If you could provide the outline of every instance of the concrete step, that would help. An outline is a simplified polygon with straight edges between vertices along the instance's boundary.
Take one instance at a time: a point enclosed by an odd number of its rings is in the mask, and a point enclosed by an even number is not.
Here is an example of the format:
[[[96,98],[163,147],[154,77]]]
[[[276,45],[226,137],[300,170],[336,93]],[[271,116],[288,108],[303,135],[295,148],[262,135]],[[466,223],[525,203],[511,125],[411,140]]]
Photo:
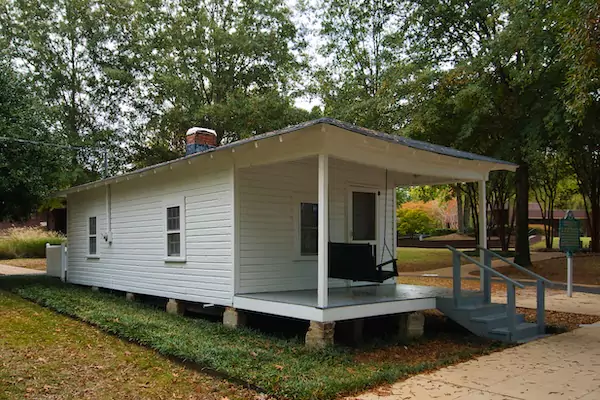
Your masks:
[[[533,323],[522,322],[516,326],[516,330],[511,337],[509,335],[509,331],[507,326],[492,329],[489,333],[489,338],[505,341],[510,341],[512,342],[525,340],[528,338],[534,337],[538,335],[538,328],[537,324]]]
[[[492,303],[490,304],[480,304],[466,305],[462,305],[455,310],[459,311],[468,312],[471,318],[475,317],[486,316],[493,314],[498,314],[506,312],[506,304],[500,304]]]
[[[488,315],[476,316],[469,319],[475,323],[485,324],[488,330],[490,330],[507,326],[508,322],[508,316],[506,312],[501,313],[487,314]],[[519,324],[525,322],[524,314],[516,314],[516,324]]]

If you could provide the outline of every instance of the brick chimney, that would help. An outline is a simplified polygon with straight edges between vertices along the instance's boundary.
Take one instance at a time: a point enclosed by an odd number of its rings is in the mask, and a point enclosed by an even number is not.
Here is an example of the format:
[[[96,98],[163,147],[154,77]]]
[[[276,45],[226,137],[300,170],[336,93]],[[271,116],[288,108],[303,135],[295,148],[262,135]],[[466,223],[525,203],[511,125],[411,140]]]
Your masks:
[[[186,155],[202,152],[217,146],[217,136],[215,131],[207,128],[192,127],[187,131],[186,136]]]

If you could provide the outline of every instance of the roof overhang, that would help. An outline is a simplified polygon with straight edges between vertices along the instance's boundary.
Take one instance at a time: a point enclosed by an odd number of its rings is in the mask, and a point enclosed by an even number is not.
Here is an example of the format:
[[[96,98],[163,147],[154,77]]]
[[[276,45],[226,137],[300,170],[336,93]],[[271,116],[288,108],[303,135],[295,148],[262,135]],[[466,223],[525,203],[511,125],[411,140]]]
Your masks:
[[[209,160],[225,157],[237,167],[256,165],[294,159],[322,153],[350,161],[355,161],[399,172],[413,174],[415,178],[411,184],[435,184],[486,179],[490,171],[501,170],[516,171],[516,164],[450,148],[359,127],[330,118],[322,118],[293,126],[244,139],[201,152],[93,182],[77,186],[58,192],[56,196],[62,196],[157,173],[161,171],[169,171],[181,165],[192,164],[200,160]]]

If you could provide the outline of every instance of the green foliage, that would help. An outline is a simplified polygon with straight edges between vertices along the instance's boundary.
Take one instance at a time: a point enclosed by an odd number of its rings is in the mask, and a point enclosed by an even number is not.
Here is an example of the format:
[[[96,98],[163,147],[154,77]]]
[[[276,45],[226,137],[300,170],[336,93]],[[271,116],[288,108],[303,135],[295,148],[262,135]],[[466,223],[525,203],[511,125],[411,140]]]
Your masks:
[[[434,200],[438,200],[441,202],[446,202],[450,200],[453,196],[453,194],[450,185],[438,185],[436,186],[418,186],[410,188],[410,199],[413,201],[417,201],[428,202]]]
[[[0,220],[9,219],[17,220],[27,218],[45,198],[65,184],[64,163],[68,161],[68,153],[54,147],[17,141],[10,139],[29,140],[50,143],[59,143],[61,139],[47,128],[45,109],[37,99],[31,96],[29,88],[21,78],[6,65],[0,63],[0,136],[9,139],[0,139]]]
[[[226,142],[284,127],[311,118],[307,111],[296,109],[292,104],[293,88],[300,78],[304,63],[301,57],[304,45],[301,33],[292,22],[290,9],[283,3],[275,1],[238,0],[213,0],[191,1],[185,0],[176,7],[170,7],[168,1],[157,1],[151,4],[136,0],[134,11],[135,17],[131,27],[133,34],[130,49],[136,60],[129,65],[133,74],[141,77],[141,85],[153,88],[142,95],[137,108],[148,121],[139,130],[133,145],[136,153],[133,160],[136,166],[146,165],[164,157],[171,158],[184,150],[184,136],[187,129],[193,126],[201,126],[216,130],[219,142]]]
[[[337,348],[321,351],[310,351],[300,342],[275,338],[247,329],[229,329],[218,323],[192,319],[174,315],[144,305],[128,302],[122,297],[104,293],[97,293],[84,288],[66,284],[47,278],[2,277],[0,281],[0,288],[11,290],[25,298],[62,313],[92,324],[105,331],[125,339],[154,349],[162,354],[188,361],[236,381],[246,382],[270,394],[290,399],[336,399],[341,394],[352,393],[387,382],[393,382],[402,377],[454,362],[481,350],[473,350],[445,355],[437,361],[406,364],[396,361],[379,362],[373,361],[357,362],[352,351]]]
[[[45,248],[47,243],[52,244],[60,244],[65,242],[66,238],[58,233],[37,228],[12,228],[4,231],[0,231],[0,259],[25,258],[45,258],[46,251]]]
[[[435,221],[426,211],[419,209],[407,209],[399,208],[397,211],[397,229],[399,234],[413,236],[416,234],[425,234],[431,232],[435,226]]]

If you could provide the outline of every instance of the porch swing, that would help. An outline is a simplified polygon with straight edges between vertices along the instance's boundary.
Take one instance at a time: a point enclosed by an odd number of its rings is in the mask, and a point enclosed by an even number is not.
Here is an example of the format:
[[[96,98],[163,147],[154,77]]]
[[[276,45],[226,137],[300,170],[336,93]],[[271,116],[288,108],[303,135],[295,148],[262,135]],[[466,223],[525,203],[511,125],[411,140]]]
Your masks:
[[[397,260],[387,244],[386,236],[388,189],[388,172],[386,168],[385,178],[384,225],[383,229],[384,235],[381,256],[382,260],[386,249],[391,259],[388,261],[377,264],[376,257],[376,247],[367,243],[350,243],[328,242],[328,253],[329,277],[355,281],[381,283],[388,279],[398,276],[397,267]],[[392,271],[384,270],[383,267],[392,263]],[[392,226],[393,224],[393,214],[392,216]]]

